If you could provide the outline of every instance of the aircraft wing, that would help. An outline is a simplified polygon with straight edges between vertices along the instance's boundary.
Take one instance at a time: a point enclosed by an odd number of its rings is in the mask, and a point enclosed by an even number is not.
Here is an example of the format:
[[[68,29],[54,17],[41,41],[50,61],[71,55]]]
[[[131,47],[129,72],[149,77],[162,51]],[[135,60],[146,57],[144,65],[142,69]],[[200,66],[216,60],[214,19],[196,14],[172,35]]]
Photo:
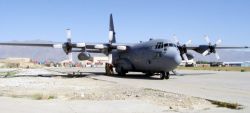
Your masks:
[[[107,49],[111,49],[126,50],[128,46],[124,44],[117,44],[101,43],[76,43],[67,42],[60,44],[44,43],[0,43],[0,45],[9,46],[24,46],[41,47],[45,47],[58,48],[62,48],[66,53],[71,52],[81,52],[83,50],[89,52],[98,53],[102,52]]]
[[[216,49],[241,49],[250,48],[247,46],[218,46],[218,44],[222,41],[220,40],[218,41],[217,42],[217,43],[212,45],[209,41],[208,45],[204,45],[192,46],[186,44],[180,45],[177,46],[180,51],[180,52],[182,59],[187,61],[188,59],[187,54],[187,50],[192,50],[203,55],[204,56],[208,55],[212,53],[214,53],[217,59],[220,59],[219,55],[216,51]]]
[[[110,16],[109,33],[109,42],[107,43],[77,43],[71,42],[71,31],[70,29],[66,29],[66,34],[67,40],[66,42],[61,44],[57,44],[47,43],[48,44],[42,43],[43,44],[39,43],[0,43],[0,45],[17,46],[32,46],[45,47],[62,48],[66,54],[68,54],[72,52],[102,52],[106,54],[109,54],[113,49],[118,50],[127,50],[127,49],[129,46],[122,44],[117,44],[116,41],[114,26],[112,14]]]
[[[210,44],[206,45],[192,46],[185,46],[186,48],[186,50],[193,50],[197,52],[198,53],[202,54],[204,56],[208,55],[212,53],[214,53],[217,59],[220,59],[219,55],[216,51],[216,49],[241,49],[250,48],[247,46],[217,46],[217,44],[212,45]]]
[[[215,49],[241,49],[250,48],[248,46],[216,46]],[[195,50],[204,48],[208,48],[210,46],[208,45],[199,45],[197,46],[187,46],[185,47],[189,50]]]
[[[67,44],[71,46],[73,47],[71,48],[76,48],[89,47],[87,48],[92,49],[96,46],[94,44],[90,44],[86,45],[85,43],[70,43],[72,42],[68,43],[67,42],[65,43],[56,44],[48,43],[0,43],[0,45],[13,46],[29,46],[44,47],[49,47],[58,48],[62,48],[62,47],[67,45]]]
[[[0,43],[0,45],[15,46],[31,46],[44,47],[61,48],[63,49],[66,54],[68,54],[72,52],[101,52],[106,54],[107,56],[113,50],[119,50],[123,51],[128,49],[129,46],[124,44],[117,44],[116,41],[114,26],[112,14],[110,14],[109,31],[109,42],[105,43],[77,43],[71,42],[71,31],[70,29],[66,29],[66,33],[67,41],[64,43],[59,44],[47,43]]]
[[[14,46],[33,46],[46,47],[53,47],[54,45],[55,44],[50,44],[36,43],[0,43],[0,45]]]
[[[250,48],[247,46],[219,46],[215,47],[215,49],[239,49]]]

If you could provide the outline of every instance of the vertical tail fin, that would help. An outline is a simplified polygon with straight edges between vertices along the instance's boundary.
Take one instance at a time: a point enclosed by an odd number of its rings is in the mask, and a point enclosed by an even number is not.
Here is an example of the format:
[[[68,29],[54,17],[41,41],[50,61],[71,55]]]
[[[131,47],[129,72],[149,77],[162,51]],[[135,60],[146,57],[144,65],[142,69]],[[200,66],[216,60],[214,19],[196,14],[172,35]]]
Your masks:
[[[110,44],[115,43],[116,43],[115,33],[113,19],[112,14],[110,14],[110,18],[109,29],[109,42]]]

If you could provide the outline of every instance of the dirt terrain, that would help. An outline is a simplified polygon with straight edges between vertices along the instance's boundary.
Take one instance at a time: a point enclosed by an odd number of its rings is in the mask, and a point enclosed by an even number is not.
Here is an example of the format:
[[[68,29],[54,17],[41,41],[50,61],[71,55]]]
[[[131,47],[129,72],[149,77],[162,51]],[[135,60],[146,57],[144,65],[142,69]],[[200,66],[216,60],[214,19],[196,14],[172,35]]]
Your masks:
[[[185,111],[196,111],[209,109],[215,106],[210,103],[210,102],[204,99],[185,95],[181,94],[172,93],[150,88],[137,87],[133,87],[130,85],[120,84],[116,82],[109,81],[96,79],[83,75],[79,77],[66,77],[63,73],[53,72],[43,69],[20,69],[16,71],[15,75],[11,75],[0,78],[0,95],[3,97],[8,97],[30,99],[34,101],[43,100],[50,100],[73,101],[77,100],[84,101],[118,101],[117,104],[119,104],[119,101],[123,101],[132,102],[128,104],[133,105],[133,102],[139,102],[138,101],[147,103],[158,106],[162,108],[166,111],[184,112]],[[145,112],[151,108],[144,108]]]

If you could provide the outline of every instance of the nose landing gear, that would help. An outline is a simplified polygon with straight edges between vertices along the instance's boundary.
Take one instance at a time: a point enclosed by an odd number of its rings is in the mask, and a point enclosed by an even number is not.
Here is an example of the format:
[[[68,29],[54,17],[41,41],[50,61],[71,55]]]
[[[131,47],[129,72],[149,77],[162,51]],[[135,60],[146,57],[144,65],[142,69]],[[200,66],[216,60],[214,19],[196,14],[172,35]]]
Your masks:
[[[169,79],[169,72],[161,72],[160,75],[160,79],[163,79],[161,80],[165,79]]]

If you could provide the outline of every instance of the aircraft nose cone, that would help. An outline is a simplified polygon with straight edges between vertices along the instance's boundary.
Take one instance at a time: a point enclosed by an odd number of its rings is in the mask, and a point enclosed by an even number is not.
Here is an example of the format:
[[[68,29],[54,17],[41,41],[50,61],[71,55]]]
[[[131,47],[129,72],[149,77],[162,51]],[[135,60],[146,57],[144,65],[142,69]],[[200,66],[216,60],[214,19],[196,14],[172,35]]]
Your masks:
[[[169,66],[166,67],[166,71],[171,71],[175,69],[181,62],[182,60],[180,54],[177,50],[173,49],[169,49],[165,55],[165,62],[163,62]]]
[[[177,54],[172,56],[171,56],[169,60],[171,60],[169,62],[171,65],[171,70],[174,70],[181,62],[181,58],[179,54]]]
[[[181,59],[180,55],[175,55],[175,58],[174,56],[173,61],[176,65],[177,66],[181,63],[182,59]]]

